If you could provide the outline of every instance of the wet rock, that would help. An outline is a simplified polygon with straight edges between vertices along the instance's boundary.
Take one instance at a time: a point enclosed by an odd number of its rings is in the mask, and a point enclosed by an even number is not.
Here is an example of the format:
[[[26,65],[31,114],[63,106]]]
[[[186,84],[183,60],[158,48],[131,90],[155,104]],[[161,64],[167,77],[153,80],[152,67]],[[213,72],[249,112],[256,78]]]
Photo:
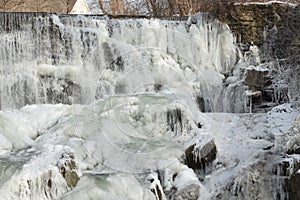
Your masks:
[[[74,154],[70,153],[64,153],[62,157],[58,163],[59,170],[60,172],[63,176],[67,183],[68,187],[72,187],[71,188],[75,187],[80,178],[79,176],[77,164],[75,160]]]
[[[292,200],[299,200],[300,198],[300,189],[299,191],[300,185],[300,173],[299,171],[297,172],[292,174],[290,180],[290,184],[289,199]]]
[[[201,112],[205,112],[206,111],[205,106],[205,101],[203,97],[199,96],[197,96],[196,99],[196,101],[199,107],[199,109]]]
[[[296,200],[300,199],[300,189],[299,191],[300,185],[300,160],[295,157],[291,156],[289,156],[276,165],[274,167],[273,174],[277,176],[275,177],[280,177],[281,180],[279,186],[279,187],[275,189],[278,190],[277,195],[277,199],[284,198],[288,197],[289,200]]]
[[[246,72],[245,81],[245,85],[252,86],[260,88],[267,86],[267,84],[269,81],[268,75],[268,71],[266,70],[258,70],[254,67],[247,69]]]
[[[270,4],[225,4],[226,8],[221,12],[217,12],[213,13],[218,19],[228,24],[231,30],[238,35],[238,40],[243,43],[248,45],[252,41],[260,45],[264,43],[264,35],[265,31],[274,27],[275,26],[281,26],[285,18],[293,12],[294,7],[287,5],[289,4],[275,3]]]
[[[207,165],[208,165],[214,161],[216,157],[217,151],[217,149],[213,139],[208,139],[210,140],[196,142],[190,146],[185,150],[185,162],[187,166],[195,170],[203,170],[205,171]]]

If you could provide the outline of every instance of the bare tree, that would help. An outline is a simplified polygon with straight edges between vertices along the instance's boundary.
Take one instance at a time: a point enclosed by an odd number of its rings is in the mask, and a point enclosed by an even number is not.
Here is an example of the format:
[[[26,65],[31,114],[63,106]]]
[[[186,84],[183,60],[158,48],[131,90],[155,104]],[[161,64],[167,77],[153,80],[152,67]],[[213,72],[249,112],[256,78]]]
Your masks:
[[[103,0],[99,0],[99,5],[103,13],[108,14],[107,9],[105,7]]]

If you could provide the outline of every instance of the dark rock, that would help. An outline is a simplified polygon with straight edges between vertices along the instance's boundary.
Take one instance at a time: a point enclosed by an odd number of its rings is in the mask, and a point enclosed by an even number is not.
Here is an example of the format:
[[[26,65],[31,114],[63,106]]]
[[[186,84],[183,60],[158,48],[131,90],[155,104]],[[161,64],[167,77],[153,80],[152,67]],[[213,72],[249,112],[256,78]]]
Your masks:
[[[185,150],[185,162],[187,166],[195,170],[203,170],[205,171],[207,165],[211,164],[215,159],[216,157],[217,149],[215,144],[213,140],[210,140],[208,141],[202,145],[193,144]]]
[[[291,175],[290,182],[289,199],[292,200],[299,200],[300,198],[300,173],[295,173]]]
[[[223,12],[219,12],[213,13],[218,19],[228,24],[231,30],[236,33],[239,41],[245,44],[250,44],[252,41],[260,47],[264,42],[264,34],[266,30],[271,29],[275,26],[282,26],[283,22],[288,16],[292,14],[294,8],[286,4],[276,3],[270,4],[229,4]]]
[[[199,109],[201,112],[205,112],[205,101],[203,97],[197,96],[196,99],[196,101],[199,107]]]
[[[168,110],[167,113],[167,121],[168,129],[174,132],[182,132],[183,127],[182,120],[182,113],[180,109],[175,109],[173,110]]]
[[[300,199],[300,172],[299,174],[300,166],[300,160],[292,156],[286,156],[282,159],[278,163],[274,165],[271,171],[277,181],[280,180],[278,185],[278,181],[276,183],[278,186],[273,191],[277,193],[276,195],[277,199],[281,199],[298,200]]]
[[[245,85],[252,86],[260,88],[265,87],[269,80],[268,76],[268,71],[260,71],[253,69],[248,69],[246,72],[245,81]]]

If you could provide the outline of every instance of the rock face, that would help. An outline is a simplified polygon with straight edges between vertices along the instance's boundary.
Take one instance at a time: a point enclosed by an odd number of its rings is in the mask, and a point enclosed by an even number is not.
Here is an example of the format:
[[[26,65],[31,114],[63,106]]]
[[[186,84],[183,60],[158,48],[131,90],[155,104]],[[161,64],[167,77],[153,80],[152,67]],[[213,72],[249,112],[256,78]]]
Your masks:
[[[300,199],[300,189],[299,191],[300,183],[300,173],[298,172],[292,174],[290,179],[290,183],[289,187],[290,185],[289,196],[290,200],[296,200]],[[300,168],[298,169],[299,171],[300,169]]]
[[[299,174],[300,168],[300,160],[292,156],[287,156],[287,158],[282,161],[275,166],[274,167],[273,174],[281,177],[281,181],[280,179],[279,184],[277,195],[276,195],[278,199],[282,198],[286,198],[290,200],[296,200],[300,199],[300,193],[299,189],[300,185],[300,172]]]
[[[239,41],[245,44],[249,44],[253,41],[255,44],[262,45],[264,41],[264,32],[265,28],[273,28],[275,24],[277,26],[283,23],[283,21],[288,15],[292,13],[294,8],[288,4],[276,3],[270,4],[228,4],[225,12],[219,13],[214,13],[218,18],[226,23],[230,26],[231,30],[237,33]]]
[[[300,26],[300,6],[295,4],[294,5],[282,3],[276,3],[265,4],[225,4],[226,8],[223,12],[219,12],[213,13],[217,18],[229,25],[230,29],[237,34],[237,39],[239,43],[247,44],[240,49],[248,51],[249,47],[252,42],[258,46],[261,51],[260,53],[262,57],[262,62],[269,61],[271,57],[281,58],[283,59],[287,58],[294,63],[299,61],[295,55],[299,55],[300,47],[300,32],[299,34]]]
[[[244,82],[246,85],[256,87],[261,88],[266,86],[269,79],[268,76],[268,71],[266,70],[259,70],[261,71],[254,69],[247,69],[246,72],[245,82]]]
[[[72,9],[76,1],[77,0],[25,0],[27,1],[19,0],[10,0],[8,1],[0,1],[0,11],[19,12],[46,12],[65,13],[69,13]]]
[[[80,98],[76,98],[81,95],[81,87],[71,79],[67,78],[56,77],[50,76],[40,76],[40,86],[39,96],[43,98],[45,103],[57,103],[70,104],[80,102],[81,100]]]
[[[220,20],[228,24],[232,31],[236,33],[239,45],[245,60],[245,67],[252,65],[256,67],[264,64],[270,72],[258,70],[247,70],[244,83],[251,90],[256,90],[261,92],[261,96],[249,100],[248,105],[253,112],[262,112],[269,111],[272,106],[288,102],[298,101],[300,82],[300,62],[298,56],[300,52],[300,37],[299,33],[300,27],[300,6],[296,4],[291,4],[273,1],[269,3],[234,3],[224,4],[226,8],[221,12],[214,14]],[[257,50],[252,48],[257,46]]]

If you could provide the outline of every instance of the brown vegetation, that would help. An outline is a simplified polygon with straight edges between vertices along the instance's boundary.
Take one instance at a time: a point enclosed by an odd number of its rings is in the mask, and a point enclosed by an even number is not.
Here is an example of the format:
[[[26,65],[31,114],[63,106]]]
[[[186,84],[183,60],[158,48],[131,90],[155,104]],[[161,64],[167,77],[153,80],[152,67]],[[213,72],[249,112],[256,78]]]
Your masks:
[[[226,10],[231,5],[236,2],[251,2],[249,1],[264,2],[269,0],[200,0],[98,0],[98,3],[104,14],[119,15],[135,15],[164,16],[171,16],[175,15],[186,16],[191,13],[202,12],[208,12],[219,13]],[[76,1],[77,0],[0,0],[0,11],[9,11],[32,12],[46,12],[69,13]],[[296,3],[300,3],[300,0],[287,0],[289,1],[282,0],[282,2]]]
[[[191,13],[204,12],[222,13],[232,6],[235,2],[249,2],[253,1],[258,2],[265,2],[270,0],[217,0],[137,0],[133,1],[125,0],[98,0],[101,8],[103,12],[107,14],[118,15],[122,15],[126,14],[131,15],[136,15],[143,14],[141,15],[160,16],[171,16],[175,15],[186,16]],[[294,3],[300,3],[300,0],[295,0],[283,1],[281,2]]]
[[[77,0],[0,0],[0,11],[21,12],[49,12],[64,13],[68,13],[73,7],[76,1]]]

